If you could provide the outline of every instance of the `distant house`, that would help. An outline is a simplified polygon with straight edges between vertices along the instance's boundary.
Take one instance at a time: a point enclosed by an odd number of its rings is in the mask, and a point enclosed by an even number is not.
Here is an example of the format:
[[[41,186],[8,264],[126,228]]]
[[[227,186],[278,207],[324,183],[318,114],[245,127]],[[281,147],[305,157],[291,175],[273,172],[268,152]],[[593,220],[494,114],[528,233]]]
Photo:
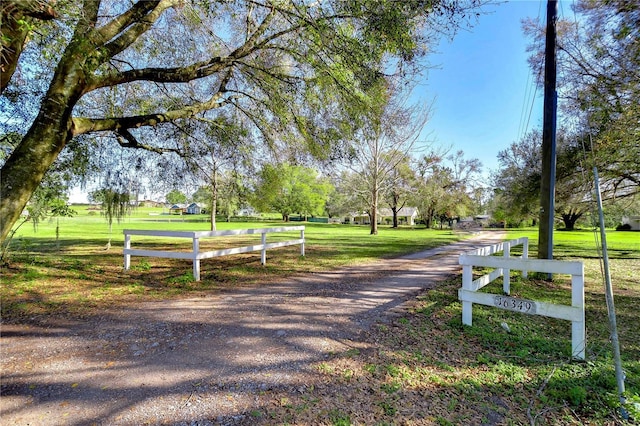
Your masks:
[[[400,225],[408,225],[413,226],[418,216],[418,210],[414,207],[404,207],[397,211],[398,223]],[[357,224],[358,225],[365,225],[370,224],[370,217],[368,213],[364,212],[352,213],[345,219],[345,223]],[[392,223],[393,219],[393,211],[389,208],[380,208],[377,212],[377,222],[380,224],[387,222]]]
[[[259,214],[258,213],[254,208],[250,207],[246,207],[237,211],[236,215],[239,216],[256,216]]]
[[[346,223],[358,225],[362,225],[369,224],[370,222],[370,218],[367,212],[351,212],[345,219],[344,223]]]
[[[630,230],[635,230],[640,231],[640,216],[629,216],[627,217],[623,217],[622,219],[622,223],[623,225],[627,224],[630,226]]]
[[[408,225],[413,226],[418,215],[418,210],[414,207],[404,207],[397,211],[398,225]],[[387,221],[392,222],[393,218],[393,211],[389,208],[382,208],[378,210],[378,219],[379,223]]]
[[[187,206],[185,210],[186,214],[203,214],[207,211],[205,211],[205,206],[201,204],[197,203],[192,203]]]
[[[186,214],[186,211],[188,206],[185,204],[174,204],[169,207],[169,213],[172,214],[179,215]]]
[[[142,200],[138,202],[138,206],[141,207],[162,207],[165,205],[161,202],[160,202],[152,200]]]

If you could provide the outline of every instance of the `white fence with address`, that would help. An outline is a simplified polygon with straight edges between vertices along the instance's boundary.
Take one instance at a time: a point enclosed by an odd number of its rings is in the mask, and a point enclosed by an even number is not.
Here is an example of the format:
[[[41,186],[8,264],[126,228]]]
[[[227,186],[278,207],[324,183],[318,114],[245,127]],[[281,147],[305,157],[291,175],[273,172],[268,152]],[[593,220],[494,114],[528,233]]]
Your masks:
[[[466,325],[472,325],[472,307],[474,303],[528,314],[545,316],[572,321],[572,357],[584,360],[586,343],[584,300],[584,267],[581,261],[563,261],[532,259],[528,258],[528,240],[526,237],[518,239],[480,248],[460,255],[459,263],[463,268],[462,288],[458,291],[459,299],[462,303],[462,322]],[[528,272],[536,272],[571,275],[571,306],[554,304],[544,302],[510,297],[510,270],[517,270],[522,271],[522,276],[526,278]],[[505,277],[503,283],[503,294],[493,294],[477,291],[501,276]],[[473,275],[473,267],[495,268],[493,271],[474,280]],[[523,257],[511,257],[510,252],[511,247],[523,245]],[[492,256],[498,252],[503,252],[503,256]]]
[[[305,255],[305,226],[284,226],[284,227],[214,231],[172,231],[150,230],[124,230],[125,239],[124,244],[124,270],[130,269],[130,256],[145,256],[193,260],[193,276],[196,281],[200,281],[200,260],[227,255],[243,253],[254,251],[261,251],[261,264],[266,264],[266,249],[301,244],[301,256]],[[131,235],[163,237],[187,238],[192,239],[192,252],[131,249]],[[232,248],[210,251],[200,251],[200,239],[224,236],[243,235],[261,234],[261,244]],[[266,243],[266,236],[270,233],[289,232],[287,231],[300,231],[300,238],[291,240]]]

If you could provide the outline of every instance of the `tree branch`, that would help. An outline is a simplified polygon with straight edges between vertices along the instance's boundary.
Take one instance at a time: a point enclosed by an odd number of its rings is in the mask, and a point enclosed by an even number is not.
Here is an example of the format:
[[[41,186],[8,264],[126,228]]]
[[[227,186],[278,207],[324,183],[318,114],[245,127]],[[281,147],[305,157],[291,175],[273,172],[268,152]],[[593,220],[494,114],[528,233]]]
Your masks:
[[[146,1],[140,1],[128,10],[101,27],[94,32],[93,36],[100,46],[111,40],[132,24],[139,21],[152,10],[157,7],[160,2],[159,0],[148,0]]]
[[[100,0],[84,0],[81,9],[81,16],[75,28],[73,39],[76,40],[84,38],[87,34],[91,34],[98,18],[98,13],[100,5]]]
[[[275,16],[275,8],[271,8],[267,15],[256,30],[248,37],[246,41],[242,46],[235,50],[231,56],[240,57],[244,56],[249,53],[254,49],[257,44],[257,41],[261,34],[263,34],[268,29],[269,25]]]
[[[129,20],[129,29],[120,33],[120,35],[112,41],[104,45],[104,51],[101,52],[101,60],[104,61],[123,51],[136,41],[142,34],[149,30],[160,17],[165,10],[178,4],[179,0],[161,0],[157,3],[151,3],[154,7],[150,10],[144,10],[147,8],[140,8]],[[112,29],[118,29],[115,23]],[[137,18],[137,21],[132,18]]]
[[[42,20],[49,20],[57,18],[58,16],[52,5],[46,0],[8,0],[3,2],[0,8],[0,14],[3,18],[3,24],[5,23],[4,19],[14,14],[18,14],[31,17]]]
[[[51,20],[57,18],[57,13],[49,3],[45,0],[39,0],[15,1],[5,1],[0,6],[0,93],[2,93],[8,85],[14,73],[25,44],[27,37],[31,31],[31,18],[41,20]]]
[[[215,57],[183,67],[165,68],[152,68],[136,69],[123,72],[110,73],[104,76],[96,76],[86,85],[85,93],[101,88],[137,81],[150,81],[166,83],[183,83],[210,76],[228,67],[236,61],[266,46],[269,41],[288,33],[295,31],[300,27],[294,27],[277,33],[259,42],[260,36],[266,32],[275,15],[275,9],[271,8],[270,12],[264,19],[259,26],[243,44],[232,52],[225,58]],[[163,0],[152,12],[148,14],[144,24],[140,23],[136,25],[106,46],[107,52],[105,57],[111,57],[128,47],[136,38],[150,27],[166,8],[178,0]]]
[[[223,60],[219,57],[215,57],[205,61],[201,61],[185,67],[167,68],[152,68],[136,69],[123,72],[110,73],[105,76],[93,78],[91,82],[87,86],[85,92],[89,92],[99,88],[115,86],[121,84],[137,81],[149,81],[161,83],[183,83],[212,75],[229,66],[232,60]]]
[[[158,113],[135,116],[97,119],[78,117],[72,119],[72,131],[74,136],[93,132],[106,131],[120,131],[120,129],[127,129],[148,126],[152,127],[156,125],[174,120],[192,117],[201,112],[219,108],[232,102],[233,97],[223,99],[222,96],[226,93],[225,89],[221,89],[207,101],[193,104],[180,109],[173,110],[162,113]]]
[[[269,76],[277,80],[287,84],[295,84],[295,82],[308,82],[313,80],[305,77],[294,76],[286,73],[275,72],[271,69],[259,66],[255,64],[251,64],[247,62],[241,61],[237,61],[242,65],[247,68],[264,74]]]
[[[179,150],[171,148],[164,148],[156,147],[146,144],[141,143],[126,129],[121,128],[116,130],[116,139],[121,147],[128,148],[141,149],[161,154],[168,152],[172,152],[180,154]]]

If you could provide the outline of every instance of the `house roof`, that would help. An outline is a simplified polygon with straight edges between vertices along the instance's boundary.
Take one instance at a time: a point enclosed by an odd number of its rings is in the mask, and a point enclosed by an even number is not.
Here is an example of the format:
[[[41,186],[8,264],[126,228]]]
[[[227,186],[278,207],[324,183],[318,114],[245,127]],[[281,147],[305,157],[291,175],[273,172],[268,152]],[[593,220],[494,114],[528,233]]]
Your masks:
[[[397,211],[397,216],[409,217],[417,215],[418,211],[416,207],[404,207]],[[379,208],[377,212],[378,212],[378,216],[382,216],[384,217],[389,216],[393,216],[392,210],[389,208]],[[352,217],[366,216],[369,214],[366,212],[361,212],[359,213],[353,212],[349,214]]]
[[[413,207],[404,207],[399,210],[398,209],[397,215],[400,216],[405,216],[409,217],[412,216],[417,215],[417,208]],[[389,208],[380,208],[377,213],[381,216],[393,216],[393,211]]]

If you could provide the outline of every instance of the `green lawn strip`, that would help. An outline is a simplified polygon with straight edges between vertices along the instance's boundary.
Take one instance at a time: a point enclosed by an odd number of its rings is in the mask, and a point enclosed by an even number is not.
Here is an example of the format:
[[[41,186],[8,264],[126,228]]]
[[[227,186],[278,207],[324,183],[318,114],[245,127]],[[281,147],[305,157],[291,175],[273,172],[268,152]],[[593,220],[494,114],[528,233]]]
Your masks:
[[[597,249],[596,242],[600,240],[600,231],[586,230],[579,230],[577,231],[556,231],[554,234],[554,258],[562,259],[571,258],[585,258],[590,259],[597,258],[599,254]],[[609,230],[609,228],[606,233],[609,258],[623,258],[636,259],[640,258],[640,232],[628,232]],[[508,239],[515,239],[524,236],[529,237],[530,253],[530,257],[536,257],[538,238],[538,234],[537,229],[514,229],[508,231]]]
[[[56,245],[55,236],[56,220],[41,222],[35,231],[29,223],[19,229],[11,244],[8,257],[9,266],[2,269],[3,278],[0,290],[3,318],[10,320],[40,314],[80,314],[96,307],[151,298],[176,297],[240,285],[267,284],[293,274],[321,271],[426,249],[452,242],[465,237],[448,231],[381,227],[378,235],[370,236],[368,227],[360,226],[273,221],[218,223],[218,230],[305,225],[306,257],[301,258],[299,245],[267,250],[267,265],[260,265],[260,252],[255,252],[202,260],[201,265],[202,281],[193,282],[191,261],[150,257],[132,257],[130,271],[123,271],[123,229],[130,229],[207,231],[210,225],[204,222],[181,221],[184,217],[153,216],[155,220],[148,220],[145,215],[132,216],[119,223],[114,222],[110,234],[104,217],[80,213],[72,218],[60,218],[60,238]],[[191,239],[132,236],[132,247],[152,250],[191,251]],[[202,251],[260,244],[260,235],[210,238],[201,240]],[[267,241],[272,242],[299,238],[299,231],[268,234]],[[104,250],[109,239],[112,248]]]

